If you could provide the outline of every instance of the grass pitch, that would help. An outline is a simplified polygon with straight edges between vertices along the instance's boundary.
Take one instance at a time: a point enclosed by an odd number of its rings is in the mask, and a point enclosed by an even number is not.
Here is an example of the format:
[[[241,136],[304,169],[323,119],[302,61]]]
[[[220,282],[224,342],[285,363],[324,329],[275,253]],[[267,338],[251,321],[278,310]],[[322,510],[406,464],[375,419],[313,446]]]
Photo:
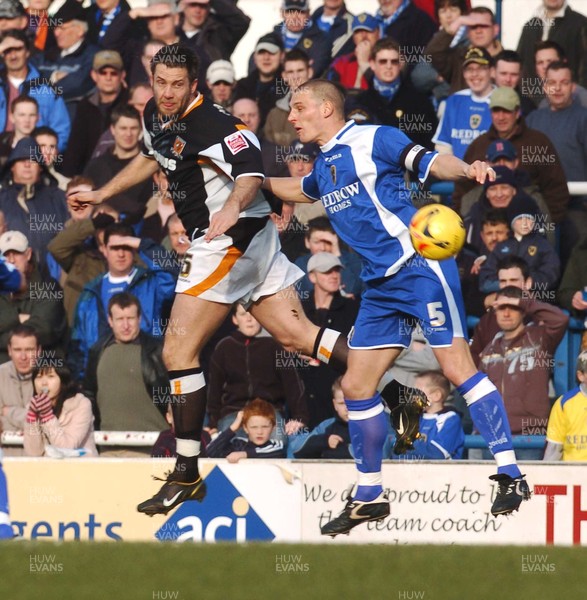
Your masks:
[[[169,543],[10,542],[0,544],[0,597],[4,600],[171,600],[265,600],[361,599],[428,600],[543,600],[584,597],[587,583],[587,548],[444,546],[320,545],[250,544],[246,545],[220,544],[201,545]]]

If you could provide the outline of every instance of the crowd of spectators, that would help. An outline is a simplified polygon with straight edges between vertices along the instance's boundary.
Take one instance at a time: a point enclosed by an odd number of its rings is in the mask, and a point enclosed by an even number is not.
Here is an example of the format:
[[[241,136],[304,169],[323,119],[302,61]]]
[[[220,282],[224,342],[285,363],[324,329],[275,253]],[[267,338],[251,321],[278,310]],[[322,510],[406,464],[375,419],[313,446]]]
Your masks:
[[[374,0],[372,13],[350,14],[343,0],[325,0],[313,14],[307,0],[280,0],[281,20],[257,40],[246,77],[237,79],[231,59],[251,20],[236,0],[149,0],[147,7],[133,8],[124,0],[97,0],[86,9],[76,0],[67,0],[54,12],[51,0],[37,0],[26,9],[18,0],[0,0],[0,246],[2,270],[18,271],[21,288],[0,295],[0,428],[24,433],[24,451],[30,455],[50,455],[56,447],[94,456],[93,429],[116,431],[163,431],[159,452],[168,456],[169,390],[161,354],[162,337],[169,326],[174,285],[190,242],[173,206],[178,199],[164,172],[99,206],[69,213],[67,195],[101,187],[141,152],[143,109],[152,96],[150,62],[161,46],[182,41],[200,56],[198,91],[242,120],[259,138],[266,174],[303,176],[309,172],[320,148],[299,142],[287,118],[292,88],[319,76],[338,83],[346,92],[345,112],[360,125],[392,125],[419,144],[472,161],[485,159],[495,167],[496,179],[481,186],[460,182],[446,201],[464,216],[468,241],[457,258],[468,315],[481,319],[472,336],[472,356],[501,390],[515,433],[545,433],[554,396],[549,386],[555,349],[568,327],[568,313],[583,320],[587,314],[587,195],[569,195],[568,182],[587,182],[587,16],[572,9],[573,0],[543,0],[536,14],[524,25],[517,48],[503,48],[493,11],[461,0]],[[210,456],[259,457],[350,458],[347,418],[336,374],[329,367],[281,349],[243,308],[238,306],[203,355],[209,386],[207,438]],[[296,206],[268,196],[285,254],[307,273],[297,287],[305,310],[315,324],[350,333],[361,297],[360,258],[340,243],[320,204]],[[435,365],[423,360],[420,340],[399,359],[432,402],[420,425],[424,433],[411,458],[462,458],[464,412]],[[577,439],[585,439],[585,428],[565,434],[565,409],[586,403],[584,354],[577,367],[580,385],[555,404],[556,423],[547,426],[550,458],[586,456]],[[426,190],[426,200],[439,200]]]

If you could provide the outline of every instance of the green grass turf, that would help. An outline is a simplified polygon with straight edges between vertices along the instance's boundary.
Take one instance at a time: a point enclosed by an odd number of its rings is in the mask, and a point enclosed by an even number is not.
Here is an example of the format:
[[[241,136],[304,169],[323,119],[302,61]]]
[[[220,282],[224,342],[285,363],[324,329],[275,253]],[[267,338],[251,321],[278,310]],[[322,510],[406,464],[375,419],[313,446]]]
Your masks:
[[[526,547],[337,545],[229,544],[201,545],[165,543],[55,543],[12,542],[0,544],[0,599],[5,600],[134,600],[175,599],[182,600],[247,600],[272,599],[281,600],[346,599],[499,600],[578,600],[585,597],[587,586],[587,548]],[[31,564],[38,565],[56,565],[57,572],[31,572]],[[286,573],[278,565],[300,564],[298,572]],[[522,564],[533,565],[533,571],[522,571]],[[542,572],[536,572],[536,564],[547,565]]]

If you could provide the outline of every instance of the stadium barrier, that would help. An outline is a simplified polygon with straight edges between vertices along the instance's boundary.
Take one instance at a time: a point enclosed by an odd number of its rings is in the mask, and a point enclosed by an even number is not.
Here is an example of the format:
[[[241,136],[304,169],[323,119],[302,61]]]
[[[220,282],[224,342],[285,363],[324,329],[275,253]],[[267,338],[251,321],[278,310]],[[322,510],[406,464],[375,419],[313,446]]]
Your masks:
[[[386,461],[383,466],[383,480],[389,488],[391,515],[380,523],[361,525],[349,535],[323,539],[319,527],[341,511],[349,485],[356,480],[355,465],[349,461],[328,461],[246,460],[234,465],[222,460],[201,460],[201,471],[207,482],[208,492],[203,502],[186,502],[166,516],[160,515],[149,518],[137,512],[135,505],[154,494],[160,484],[150,476],[162,477],[173,464],[172,459],[39,459],[10,457],[4,459],[4,469],[7,475],[13,528],[24,539],[63,540],[206,541],[258,541],[407,544],[414,543],[451,544],[530,544],[585,545],[587,538],[587,484],[584,464],[527,462],[522,464],[534,496],[512,517],[495,519],[488,513],[497,487],[487,477],[495,472],[493,462],[456,461],[452,462]]]
[[[94,432],[95,445],[104,446],[121,446],[138,447],[153,446],[160,432],[106,431],[98,431]],[[545,445],[545,436],[541,435],[521,435],[519,436],[513,436],[513,446],[518,449],[527,448],[543,448]],[[23,434],[20,432],[3,432],[1,439],[2,445],[9,446],[23,446]],[[482,448],[487,448],[486,443],[480,435],[465,435],[465,449]]]

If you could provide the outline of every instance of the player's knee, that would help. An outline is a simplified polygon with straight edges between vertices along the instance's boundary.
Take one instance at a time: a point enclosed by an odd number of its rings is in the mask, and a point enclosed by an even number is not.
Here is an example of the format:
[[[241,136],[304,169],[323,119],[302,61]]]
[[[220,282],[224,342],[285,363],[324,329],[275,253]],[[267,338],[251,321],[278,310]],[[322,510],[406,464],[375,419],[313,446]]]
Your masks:
[[[343,377],[341,381],[341,387],[344,397],[348,399],[364,399],[374,396],[374,391],[361,379],[348,372]]]

